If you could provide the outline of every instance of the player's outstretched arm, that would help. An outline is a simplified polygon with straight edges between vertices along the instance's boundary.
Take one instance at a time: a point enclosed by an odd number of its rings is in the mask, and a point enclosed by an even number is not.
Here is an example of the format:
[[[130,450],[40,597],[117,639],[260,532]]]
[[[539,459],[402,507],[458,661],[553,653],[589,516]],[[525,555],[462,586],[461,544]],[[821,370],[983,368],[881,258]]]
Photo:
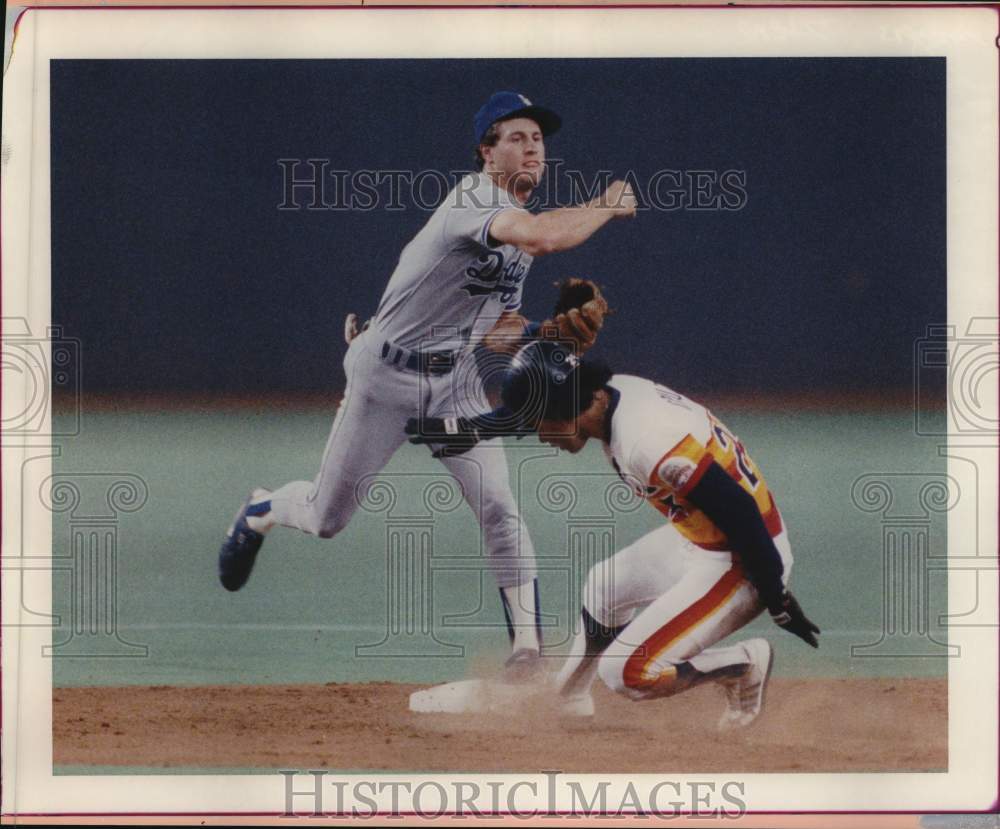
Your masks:
[[[496,216],[489,228],[489,235],[499,242],[514,245],[534,257],[541,256],[573,248],[583,243],[612,218],[633,217],[636,211],[636,199],[629,184],[620,180],[612,183],[602,195],[582,205],[551,210],[536,215],[517,210],[505,210]]]
[[[704,512],[726,535],[734,552],[739,554],[744,568],[775,623],[815,648],[819,645],[815,635],[821,630],[806,617],[795,599],[786,589],[782,581],[783,563],[752,496],[745,490],[717,463],[712,461],[684,497]]]

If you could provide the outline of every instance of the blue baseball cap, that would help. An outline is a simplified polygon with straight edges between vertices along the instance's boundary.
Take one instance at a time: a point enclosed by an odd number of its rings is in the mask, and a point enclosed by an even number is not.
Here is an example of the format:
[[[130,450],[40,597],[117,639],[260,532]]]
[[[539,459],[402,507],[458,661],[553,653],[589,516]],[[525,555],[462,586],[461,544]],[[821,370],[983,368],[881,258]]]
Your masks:
[[[519,93],[507,91],[500,91],[494,93],[474,116],[474,129],[477,142],[481,141],[483,136],[491,125],[499,121],[520,117],[530,118],[538,124],[544,137],[553,134],[560,128],[562,122],[560,116],[551,110],[534,105],[527,97]]]

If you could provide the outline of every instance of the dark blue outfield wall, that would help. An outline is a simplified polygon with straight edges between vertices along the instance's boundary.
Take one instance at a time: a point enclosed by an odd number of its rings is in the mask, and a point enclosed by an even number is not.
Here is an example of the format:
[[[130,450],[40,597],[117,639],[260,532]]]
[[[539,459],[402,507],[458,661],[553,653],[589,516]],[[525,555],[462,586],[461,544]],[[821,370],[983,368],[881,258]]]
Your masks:
[[[945,181],[945,61],[923,59],[826,59],[53,61],[52,76],[53,321],[81,342],[85,392],[318,392],[342,386],[342,318],[347,311],[372,312],[402,247],[426,220],[444,176],[472,168],[472,115],[494,89],[515,89],[562,113],[565,127],[548,141],[547,154],[558,162],[543,195],[550,206],[573,198],[573,185],[631,174],[645,207],[634,221],[613,223],[579,249],[537,261],[528,280],[525,310],[536,319],[549,311],[555,278],[587,274],[603,283],[617,312],[598,350],[617,366],[693,391],[866,393],[910,387],[915,339],[946,318]],[[315,168],[326,174],[324,193],[289,188],[288,174],[308,179]],[[424,170],[419,193],[404,184]],[[314,168],[287,159],[319,159]]]

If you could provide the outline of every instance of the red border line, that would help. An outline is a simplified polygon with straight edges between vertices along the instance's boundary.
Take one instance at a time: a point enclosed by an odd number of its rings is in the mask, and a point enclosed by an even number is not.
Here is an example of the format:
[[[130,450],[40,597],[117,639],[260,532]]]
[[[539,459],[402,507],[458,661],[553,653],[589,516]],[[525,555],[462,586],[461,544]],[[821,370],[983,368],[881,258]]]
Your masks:
[[[717,4],[677,3],[593,5],[589,4],[505,4],[501,6],[464,4],[320,5],[116,5],[98,6],[66,5],[24,6],[12,26],[11,56],[21,20],[28,11],[69,10],[101,11],[118,10],[338,10],[544,10],[675,9],[800,9],[804,10],[858,8],[896,9],[959,8],[994,9],[998,18],[998,34],[995,43],[998,49],[998,67],[1000,67],[1000,3],[889,3],[743,4],[738,2]],[[162,813],[124,812],[1,812],[0,816],[7,818],[66,817],[289,817],[284,812],[168,812]],[[996,814],[1000,809],[1000,764],[998,764],[997,795],[991,806],[982,810],[878,810],[856,811],[835,810],[819,811],[748,811],[739,817],[762,815],[863,815]],[[379,817],[431,817],[417,812],[377,812],[356,816],[331,813],[320,818],[356,817],[361,820]],[[513,812],[480,812],[469,815],[467,819],[517,817]],[[539,818],[567,816],[581,817],[577,812],[537,812],[530,816]],[[453,813],[446,813],[439,818],[465,819]],[[676,816],[703,817],[695,813],[684,812]],[[0,304],[0,340],[2,336],[2,304]],[[1000,498],[998,498],[998,530],[1000,530]],[[3,384],[0,378],[0,405],[3,398]],[[0,703],[0,728],[3,721],[3,707]],[[0,251],[2,251],[2,223],[0,223]],[[0,285],[3,277],[2,261],[0,257]],[[1000,180],[998,180],[998,205],[1000,205]],[[2,625],[0,625],[0,650],[2,650]],[[2,506],[2,482],[0,478],[0,502]],[[997,261],[1000,273],[1000,243]],[[0,185],[0,204],[3,199],[3,189]],[[998,697],[998,717],[1000,717],[1000,697]],[[168,775],[173,778],[193,775]],[[582,817],[601,819],[600,815]],[[998,139],[1000,139],[1000,121],[998,121]],[[4,517],[0,507],[0,524]],[[65,775],[76,777],[88,775]],[[1000,303],[997,309],[1000,318]]]
[[[538,9],[543,10],[601,10],[618,9],[637,10],[660,9],[708,9],[712,10],[787,9],[805,10],[830,9],[934,9],[955,8],[1000,10],[1000,3],[979,4],[975,3],[917,2],[895,4],[873,2],[841,3],[818,5],[796,4],[741,5],[737,2],[724,4],[664,3],[647,4],[631,3],[608,5],[580,4],[529,4],[505,3],[501,5],[453,4],[386,4],[364,5],[364,0],[359,0],[358,4],[333,5],[317,4],[241,4],[225,5],[221,4],[139,5],[31,5],[23,7],[23,13],[27,11],[68,10],[101,11],[132,10],[333,10],[341,11],[414,10],[470,10],[521,11]]]
[[[528,816],[534,818],[578,817],[582,820],[603,818],[603,813],[585,814],[578,811],[557,811],[525,813],[495,812],[482,811],[459,815],[454,812],[440,814],[411,812],[362,812],[358,814],[354,815],[349,812],[327,812],[314,817],[312,813],[256,812],[182,812],[160,813],[128,812],[102,812],[2,813],[1,817],[109,817],[116,818],[139,817],[267,817],[307,819],[316,820],[339,818],[350,818],[360,820],[382,817],[441,819],[468,819],[516,817],[523,820]],[[739,815],[710,814],[689,812],[665,813],[660,817],[649,812],[614,812],[615,816],[635,817],[639,816],[654,819],[670,819],[678,817],[687,817],[708,820],[733,820],[737,829],[742,818],[763,815],[884,815],[888,816],[905,815],[952,815],[995,814],[993,809],[973,811],[967,810],[930,811],[835,811],[813,812],[749,811]],[[159,777],[177,777],[174,775],[153,775]],[[93,775],[104,777],[117,775]]]

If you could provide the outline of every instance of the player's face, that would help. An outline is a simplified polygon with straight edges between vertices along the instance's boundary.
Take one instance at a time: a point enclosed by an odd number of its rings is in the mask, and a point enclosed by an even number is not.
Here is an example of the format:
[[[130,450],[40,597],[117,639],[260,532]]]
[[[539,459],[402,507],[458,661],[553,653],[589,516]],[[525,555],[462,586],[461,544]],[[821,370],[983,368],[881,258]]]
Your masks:
[[[489,171],[500,174],[507,188],[517,192],[529,192],[539,184],[544,173],[545,159],[545,147],[540,127],[534,120],[527,118],[515,118],[498,123],[499,138],[495,146],[485,149],[485,156]]]
[[[539,422],[538,431],[539,440],[544,443],[574,454],[581,451],[590,436],[582,431],[577,420],[565,421],[547,420],[543,419]]]

